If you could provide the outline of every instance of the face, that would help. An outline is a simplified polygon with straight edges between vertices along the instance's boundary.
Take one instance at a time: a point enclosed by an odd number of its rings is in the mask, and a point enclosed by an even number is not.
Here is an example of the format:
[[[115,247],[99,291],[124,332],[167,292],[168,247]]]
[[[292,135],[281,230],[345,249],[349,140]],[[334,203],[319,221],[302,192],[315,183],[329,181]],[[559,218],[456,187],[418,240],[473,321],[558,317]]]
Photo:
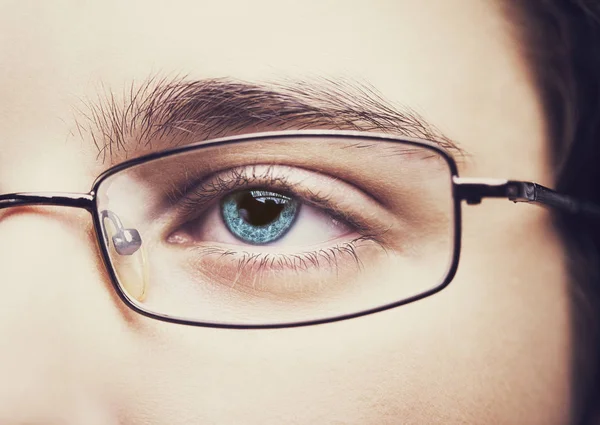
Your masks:
[[[169,324],[135,314],[117,296],[102,260],[89,212],[43,205],[0,211],[0,267],[2,271],[0,377],[0,423],[178,424],[203,423],[317,424],[478,423],[563,423],[568,421],[570,385],[570,344],[567,282],[561,246],[546,210],[503,200],[485,200],[480,206],[462,206],[462,252],[456,277],[445,290],[417,302],[364,317],[317,326],[263,330],[227,330]],[[321,104],[331,90],[351,91],[341,99],[350,102],[366,84],[399,113],[409,111],[431,127],[425,134],[457,144],[466,153],[459,161],[460,176],[523,179],[553,187],[542,110],[510,24],[496,3],[472,0],[434,1],[306,2],[284,6],[272,0],[245,2],[189,2],[176,0],[156,5],[145,2],[49,3],[13,2],[2,6],[0,29],[0,193],[44,191],[88,192],[95,177],[110,165],[146,152],[163,149],[173,131],[126,155],[115,143],[111,161],[102,148],[114,132],[102,130],[102,116],[91,116],[113,95],[116,105],[122,105],[152,77],[145,94],[157,88],[157,80],[204,83],[219,77],[268,89],[296,87],[295,96]],[[202,216],[209,224],[179,227],[165,238],[170,244],[149,254],[156,265],[176,255],[178,264],[195,264],[186,245],[199,238],[237,246],[245,244],[214,216],[228,201],[222,201]],[[348,225],[325,216],[317,207],[304,207],[294,226],[307,226],[304,232],[289,230],[289,243],[319,244],[348,233]],[[219,128],[219,135],[301,128],[298,117]],[[396,190],[367,155],[357,152],[342,161],[358,180],[370,176]],[[214,163],[238,165],[253,154],[224,149],[194,162],[221,169]],[[301,161],[318,156],[320,147],[310,155],[294,149],[287,151],[288,166],[302,182],[311,168]],[[132,173],[129,183],[156,188],[165,180],[148,169]],[[210,255],[215,281],[235,281],[229,270]],[[209,87],[223,99],[237,96],[231,87],[217,84]],[[364,287],[374,276],[357,272],[345,278]],[[311,121],[309,127],[324,129],[343,127],[331,122]],[[345,198],[348,205],[366,202],[353,190]],[[288,250],[284,237],[264,250]],[[332,171],[328,180],[312,179],[314,184],[338,185]],[[396,124],[385,131],[406,135],[407,130]],[[293,302],[293,295],[274,293],[278,301]],[[218,115],[215,103],[203,112],[205,117]],[[125,196],[144,196],[144,191],[129,189]],[[123,142],[133,145],[138,134],[134,131]],[[403,268],[398,267],[377,281],[389,279]],[[325,274],[318,281],[325,286],[334,277]],[[283,154],[282,148],[262,156]],[[327,235],[317,241],[306,235]],[[179,134],[178,143],[191,141]]]

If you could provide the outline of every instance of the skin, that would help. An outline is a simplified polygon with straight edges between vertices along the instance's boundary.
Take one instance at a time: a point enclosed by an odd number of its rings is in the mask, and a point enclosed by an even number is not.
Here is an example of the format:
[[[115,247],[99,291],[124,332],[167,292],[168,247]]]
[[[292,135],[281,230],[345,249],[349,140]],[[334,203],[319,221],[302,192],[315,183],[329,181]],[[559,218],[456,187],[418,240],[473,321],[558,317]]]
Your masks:
[[[0,422],[8,424],[185,424],[194,423],[327,424],[498,423],[559,424],[568,422],[570,385],[570,342],[567,285],[561,245],[544,209],[498,200],[463,208],[463,247],[459,271],[451,285],[439,294],[399,308],[353,320],[314,327],[276,330],[236,331],[178,326],[135,315],[116,296],[100,259],[88,213],[64,208],[32,207],[4,210],[0,216],[0,266],[3,295],[0,299]],[[367,2],[307,1],[284,6],[277,1],[229,2],[172,1],[150,7],[148,2],[97,2],[91,5],[67,0],[59,2],[3,2],[0,14],[0,193],[27,191],[86,192],[104,165],[97,161],[95,147],[74,132],[72,107],[83,98],[94,98],[101,83],[118,93],[133,80],[142,81],[154,72],[187,74],[190,78],[231,77],[260,82],[279,77],[347,77],[371,83],[387,99],[413,108],[471,154],[460,166],[461,176],[525,179],[552,186],[542,108],[508,22],[495,2],[474,0],[372,1]]]

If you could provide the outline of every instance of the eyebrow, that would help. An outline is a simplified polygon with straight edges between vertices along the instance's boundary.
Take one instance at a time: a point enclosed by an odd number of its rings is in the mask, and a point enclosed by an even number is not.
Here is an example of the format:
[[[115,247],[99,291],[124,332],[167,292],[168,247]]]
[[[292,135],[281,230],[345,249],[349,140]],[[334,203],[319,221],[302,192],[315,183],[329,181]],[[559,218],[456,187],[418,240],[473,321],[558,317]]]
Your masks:
[[[390,103],[370,85],[344,79],[337,80],[321,78],[309,81],[298,80],[270,83],[256,83],[225,78],[190,80],[184,77],[171,79],[153,77],[138,85],[132,83],[120,98],[110,91],[103,92],[95,102],[87,102],[77,113],[75,123],[80,136],[92,140],[98,151],[98,160],[113,163],[157,150],[232,135],[268,130],[333,129],[384,133],[400,136],[429,140],[454,155],[462,157],[465,153],[460,147],[413,110]]]

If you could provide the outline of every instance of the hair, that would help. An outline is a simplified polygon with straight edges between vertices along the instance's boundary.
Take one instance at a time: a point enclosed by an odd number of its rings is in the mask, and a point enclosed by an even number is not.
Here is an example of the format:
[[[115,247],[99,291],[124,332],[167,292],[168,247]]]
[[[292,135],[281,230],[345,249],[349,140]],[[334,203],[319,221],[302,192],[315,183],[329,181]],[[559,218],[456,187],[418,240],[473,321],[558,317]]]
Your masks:
[[[552,154],[551,160],[555,171],[555,186],[557,190],[575,197],[600,204],[600,0],[538,0],[532,1],[504,0],[509,19],[513,24],[534,83],[537,87],[546,117],[546,127]],[[564,243],[571,280],[573,367],[572,418],[575,424],[600,424],[600,222],[556,214],[555,221]]]

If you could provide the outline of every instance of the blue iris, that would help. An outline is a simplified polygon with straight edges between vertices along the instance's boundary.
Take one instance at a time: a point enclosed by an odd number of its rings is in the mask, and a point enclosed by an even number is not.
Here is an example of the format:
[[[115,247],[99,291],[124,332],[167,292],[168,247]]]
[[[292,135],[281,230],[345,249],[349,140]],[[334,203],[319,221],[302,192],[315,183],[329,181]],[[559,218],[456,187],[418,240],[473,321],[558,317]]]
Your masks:
[[[292,226],[299,210],[299,202],[289,197],[279,193],[261,190],[249,190],[229,195],[223,199],[221,206],[222,217],[226,225],[233,235],[244,242],[257,245],[270,243],[282,237]]]

